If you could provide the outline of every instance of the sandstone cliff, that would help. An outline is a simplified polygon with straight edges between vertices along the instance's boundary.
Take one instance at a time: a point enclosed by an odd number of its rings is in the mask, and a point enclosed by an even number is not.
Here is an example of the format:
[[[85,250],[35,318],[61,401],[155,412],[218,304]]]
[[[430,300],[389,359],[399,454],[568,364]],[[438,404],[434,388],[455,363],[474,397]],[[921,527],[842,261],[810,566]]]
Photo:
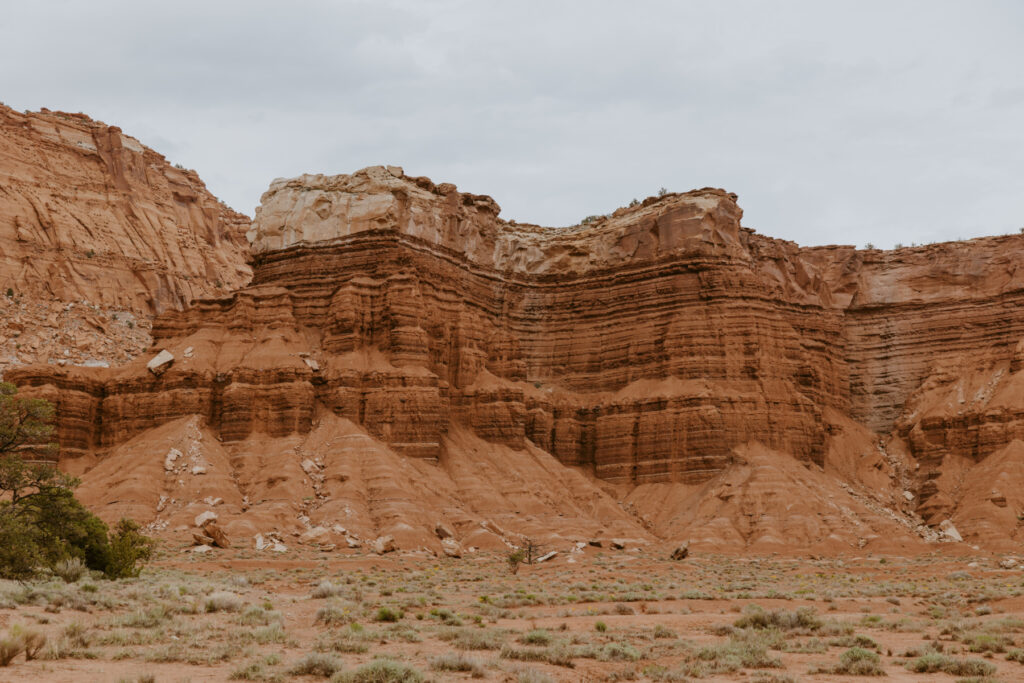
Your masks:
[[[195,172],[175,167],[163,157],[120,130],[80,115],[46,111],[22,114],[0,104],[0,368],[36,361],[93,362],[124,362],[146,347],[150,317],[164,311],[184,308],[194,298],[230,291],[249,280],[245,235],[249,218],[230,209],[211,195]]]
[[[1021,400],[1014,389],[1024,325],[1016,303],[1024,291],[1013,261],[1024,240],[1015,236],[886,252],[840,247],[802,248],[743,228],[735,196],[714,188],[652,198],[586,225],[555,229],[504,222],[494,201],[388,167],[373,167],[347,176],[304,176],[271,184],[249,233],[254,255],[252,284],[228,295],[162,314],[153,325],[153,353],[166,348],[176,360],[159,376],[146,371],[147,356],[116,370],[34,367],[16,372],[13,379],[58,403],[65,467],[127,477],[126,444],[142,444],[172,421],[190,420],[215,438],[237,492],[239,529],[292,518],[321,526],[361,524],[364,535],[411,525],[406,535],[422,545],[431,535],[421,522],[438,514],[453,495],[466,529],[488,516],[488,489],[508,475],[493,468],[527,460],[580,468],[605,482],[603,489],[578,482],[555,496],[570,502],[582,495],[606,512],[574,508],[574,534],[596,533],[611,519],[622,533],[685,536],[716,547],[807,548],[911,547],[938,534],[922,524],[954,519],[968,539],[997,545],[1015,538],[1018,512],[1002,461],[1013,458]],[[383,458],[433,484],[402,511],[354,512],[341,522],[337,498],[362,494],[319,488],[310,506],[292,499],[300,489],[271,494],[279,473],[300,466],[299,452],[334,458],[342,469]],[[975,489],[999,487],[991,505],[1012,511],[990,519],[965,492],[964,475]],[[254,443],[295,449],[292,456],[253,461]],[[519,503],[502,509],[502,522],[517,533],[527,530]],[[628,516],[610,515],[609,485],[626,497]],[[168,515],[151,499],[142,506],[154,525]],[[157,468],[164,447],[131,456]],[[520,475],[527,498],[537,498],[544,485]],[[549,522],[566,513],[555,500],[543,514]],[[953,457],[964,476],[942,478]],[[989,469],[973,467],[1001,448]],[[96,501],[112,500],[107,478]],[[341,447],[335,433],[363,444]],[[172,498],[184,510],[199,498]],[[473,452],[482,471],[465,464]]]

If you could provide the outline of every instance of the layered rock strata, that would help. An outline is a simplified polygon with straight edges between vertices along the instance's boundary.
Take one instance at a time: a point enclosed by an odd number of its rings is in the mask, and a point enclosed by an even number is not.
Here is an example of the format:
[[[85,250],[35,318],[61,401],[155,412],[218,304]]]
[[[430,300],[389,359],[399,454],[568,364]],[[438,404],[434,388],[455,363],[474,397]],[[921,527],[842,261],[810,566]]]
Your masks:
[[[0,336],[0,368],[38,361],[86,362],[90,360],[116,362],[139,350],[133,317],[146,324],[154,314],[184,308],[193,299],[231,291],[249,280],[245,236],[250,220],[226,206],[210,194],[196,173],[176,166],[119,129],[81,115],[47,111],[22,114],[0,104],[0,296],[4,296]]]
[[[555,231],[503,223],[492,199],[458,193],[453,186],[406,178],[398,169],[372,168],[351,176],[309,176],[274,184],[265,196],[252,233],[255,256],[253,284],[226,299],[202,301],[185,312],[167,312],[153,325],[154,348],[166,348],[179,359],[188,345],[196,352],[159,377],[141,371],[140,362],[114,373],[79,370],[20,374],[21,382],[57,386],[52,398],[62,403],[64,446],[80,450],[108,447],[178,415],[203,414],[226,442],[244,439],[256,430],[276,436],[310,430],[317,405],[360,424],[402,454],[436,459],[450,422],[464,423],[485,439],[521,448],[529,439],[567,464],[589,466],[609,481],[702,481],[728,464],[732,447],[753,439],[820,464],[827,439],[821,409],[847,406],[845,366],[830,350],[842,345],[840,318],[825,306],[831,294],[817,278],[793,276],[795,247],[741,230],[735,197],[719,190],[703,190],[654,200],[590,226]],[[756,268],[758,261],[772,260],[772,272]]]
[[[198,414],[223,444],[238,444],[262,434],[276,439],[311,433],[327,414],[346,419],[403,456],[444,462],[449,432],[465,427],[486,442],[519,451],[536,447],[612,483],[704,485],[721,479],[742,453],[783,453],[813,468],[834,466],[856,478],[864,468],[841,461],[865,457],[886,473],[885,494],[924,514],[932,524],[957,514],[960,502],[938,475],[950,454],[977,462],[1021,436],[1017,423],[1024,402],[1014,388],[1023,360],[1024,317],[1016,312],[1024,283],[1014,264],[1024,242],[1018,235],[884,252],[841,247],[804,248],[744,229],[735,196],[714,188],[653,198],[582,226],[554,229],[503,221],[494,200],[406,175],[397,167],[374,167],[346,176],[306,176],[272,183],[249,233],[253,254],[253,283],[225,298],[202,300],[184,311],[167,311],[153,323],[153,353],[166,348],[175,361],[159,376],[145,370],[146,357],[118,370],[30,368],[16,373],[16,380],[60,404],[62,442],[69,456],[85,459],[174,419]],[[818,532],[839,537],[835,520]],[[743,449],[754,441],[768,451]]]

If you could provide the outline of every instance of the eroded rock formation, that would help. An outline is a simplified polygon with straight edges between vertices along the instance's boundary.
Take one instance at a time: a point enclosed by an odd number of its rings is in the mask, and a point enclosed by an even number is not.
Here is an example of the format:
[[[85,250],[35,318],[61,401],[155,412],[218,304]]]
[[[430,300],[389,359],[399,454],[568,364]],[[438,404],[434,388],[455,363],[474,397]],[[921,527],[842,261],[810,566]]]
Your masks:
[[[121,130],[81,115],[47,111],[22,114],[0,104],[0,368],[37,361],[121,362],[145,348],[150,317],[164,311],[184,308],[192,299],[230,291],[249,280],[245,235],[250,219],[227,207],[210,194],[195,172],[177,167]]]
[[[165,313],[154,322],[152,353],[116,370],[35,367],[15,372],[15,380],[58,403],[66,466],[88,471],[101,455],[175,420],[197,418],[231,456],[234,481],[252,477],[252,463],[238,456],[259,439],[313,441],[326,424],[341,424],[422,468],[435,462],[464,487],[451,469],[471,441],[505,453],[537,453],[635,491],[631,503],[639,526],[677,536],[695,528],[694,541],[762,547],[837,543],[850,547],[934,537],[914,515],[920,512],[933,527],[951,517],[966,537],[1012,538],[1017,512],[981,526],[963,504],[960,484],[942,479],[943,464],[953,456],[976,464],[998,449],[1010,459],[1024,405],[1016,390],[1024,316],[1015,312],[1024,287],[1014,263],[1024,238],[1014,236],[886,252],[840,247],[802,248],[743,228],[735,196],[715,188],[652,198],[586,225],[554,229],[503,221],[496,202],[386,166],[343,176],[307,176],[275,182],[265,194],[249,234],[253,252],[253,283],[229,295]],[[176,360],[159,376],[145,370],[146,361],[165,348]],[[991,480],[1004,490],[1000,472],[980,473],[975,488]],[[1013,506],[1009,491],[991,496],[993,506]],[[377,525],[373,532],[402,536],[393,526]],[[316,510],[328,510],[335,494],[324,494]],[[433,518],[415,538],[432,538]],[[737,518],[755,509],[759,520]]]

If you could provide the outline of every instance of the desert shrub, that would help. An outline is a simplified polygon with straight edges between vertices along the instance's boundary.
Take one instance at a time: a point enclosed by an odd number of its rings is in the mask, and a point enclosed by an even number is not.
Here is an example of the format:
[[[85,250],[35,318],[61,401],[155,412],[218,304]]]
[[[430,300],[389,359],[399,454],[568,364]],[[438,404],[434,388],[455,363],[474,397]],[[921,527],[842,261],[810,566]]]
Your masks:
[[[311,598],[316,599],[322,599],[337,596],[343,592],[342,588],[333,584],[328,580],[323,580],[313,590],[311,593]]]
[[[21,634],[13,633],[10,632],[0,637],[0,666],[6,667],[24,650],[25,642]]]
[[[1012,640],[1004,636],[988,634],[975,634],[964,639],[964,643],[968,646],[969,651],[973,653],[983,653],[987,652],[998,653],[1002,653],[1006,651],[1006,646],[1012,643]]]
[[[551,635],[545,629],[534,629],[522,635],[519,639],[519,641],[525,644],[536,645],[549,645],[552,640]]]
[[[161,605],[157,605],[144,610],[139,610],[130,613],[122,617],[118,620],[119,625],[131,628],[156,628],[171,618],[171,614],[165,606]]]
[[[416,669],[401,663],[390,660],[381,659],[366,664],[353,671],[337,674],[331,679],[333,683],[422,683],[424,676]]]
[[[664,682],[663,681],[688,683],[689,677],[685,672],[679,671],[673,671],[661,665],[652,665],[644,668],[642,673],[649,679],[653,681]]]
[[[595,624],[595,630],[602,633],[607,631],[607,624],[602,621],[597,621]]]
[[[996,666],[979,659],[967,660],[955,659],[946,655],[937,653],[930,653],[919,657],[906,665],[909,670],[916,673],[927,673],[944,672],[954,676],[988,676],[996,672]]]
[[[451,642],[457,649],[472,650],[499,650],[507,639],[504,631],[488,629],[452,629],[438,634],[438,639]]]
[[[293,665],[289,670],[290,674],[298,676],[304,675],[328,678],[341,671],[342,665],[338,659],[330,655],[322,653],[309,653]]]
[[[379,622],[387,622],[392,623],[397,622],[401,619],[402,615],[401,611],[386,607],[382,607],[377,610],[375,617],[375,620]]]
[[[508,645],[502,647],[500,654],[501,658],[525,661],[537,661],[570,668],[574,668],[573,654],[565,645],[559,644],[542,649],[530,648],[518,648]]]
[[[815,631],[821,628],[823,624],[811,608],[800,608],[791,612],[780,610],[769,612],[753,606],[739,619],[734,622],[735,628],[769,629],[773,628],[786,631],[798,630],[803,631]]]
[[[750,632],[741,632],[733,635],[728,643],[703,648],[697,651],[696,656],[699,661],[709,663],[706,667],[694,666],[693,675],[702,675],[709,668],[708,673],[726,673],[738,670],[742,668],[779,668],[783,665],[780,660],[772,657],[768,654],[767,639],[749,636]]]
[[[654,627],[653,633],[653,637],[657,639],[674,638],[678,637],[677,633],[666,627],[663,625],[659,624]]]
[[[237,612],[241,610],[243,606],[243,602],[238,596],[233,593],[223,591],[219,591],[208,596],[204,602],[204,609],[207,613],[222,612]]]
[[[67,583],[73,583],[79,580],[88,569],[80,557],[71,557],[58,561],[53,568],[53,572],[59,577]]]
[[[880,666],[880,656],[873,651],[857,647],[848,650],[841,655],[839,664],[832,669],[832,673],[859,676],[870,676],[885,675],[884,669]]]
[[[632,646],[626,643],[621,643],[616,642],[606,644],[600,651],[598,659],[602,661],[637,661],[640,657],[640,653]]]
[[[518,549],[508,553],[506,557],[510,572],[514,575],[518,572],[520,566],[526,558],[526,552],[520,549]]]
[[[281,616],[279,612],[271,610],[265,610],[262,606],[254,605],[245,609],[243,613],[238,616],[237,620],[240,625],[252,626],[263,625],[267,625],[274,621],[279,620]]]
[[[449,671],[470,673],[472,678],[485,678],[486,672],[482,663],[461,653],[450,653],[434,658],[431,662],[431,669],[438,671]]]

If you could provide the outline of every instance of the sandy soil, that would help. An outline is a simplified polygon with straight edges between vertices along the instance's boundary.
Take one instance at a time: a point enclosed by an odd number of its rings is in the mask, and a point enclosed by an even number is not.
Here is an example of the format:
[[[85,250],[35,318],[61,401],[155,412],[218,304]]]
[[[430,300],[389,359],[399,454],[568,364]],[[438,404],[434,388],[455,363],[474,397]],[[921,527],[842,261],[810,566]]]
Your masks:
[[[0,582],[0,630],[17,626],[46,634],[48,643],[32,662],[21,655],[0,672],[3,681],[140,681],[323,680],[327,677],[294,673],[311,653],[349,675],[379,657],[391,658],[419,672],[425,680],[460,680],[474,673],[442,670],[446,654],[487,681],[693,680],[802,681],[857,680],[833,671],[847,650],[861,644],[890,680],[959,680],[994,667],[993,680],[1024,680],[1024,664],[1006,659],[1024,640],[1024,598],[1020,570],[999,568],[997,558],[948,556],[811,558],[699,556],[675,563],[652,553],[590,549],[511,573],[504,554],[480,553],[461,559],[438,559],[425,554],[393,553],[382,557],[294,551],[286,557],[257,556],[253,551],[236,551],[198,560],[169,548],[139,579],[111,582],[86,577],[68,585],[58,579],[28,586]],[[920,655],[937,649],[946,657],[932,657],[948,668],[967,660],[960,675],[911,672]],[[401,680],[351,677],[343,680]]]

